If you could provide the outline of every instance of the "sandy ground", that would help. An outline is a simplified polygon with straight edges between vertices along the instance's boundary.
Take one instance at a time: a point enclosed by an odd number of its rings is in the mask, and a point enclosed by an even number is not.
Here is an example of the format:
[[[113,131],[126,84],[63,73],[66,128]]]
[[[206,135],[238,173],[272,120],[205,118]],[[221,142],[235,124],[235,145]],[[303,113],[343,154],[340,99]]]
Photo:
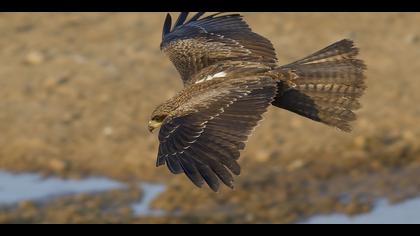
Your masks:
[[[321,213],[340,212],[352,214],[370,210],[374,199],[383,196],[395,201],[415,196],[420,192],[420,128],[418,124],[420,116],[420,78],[420,27],[420,14],[410,13],[243,13],[253,30],[273,41],[281,65],[291,62],[343,38],[352,38],[361,50],[361,57],[367,64],[368,89],[352,133],[348,134],[305,119],[283,110],[271,108],[264,120],[250,139],[241,157],[242,174],[235,179],[236,187],[234,191],[225,188],[219,193],[213,193],[207,188],[197,189],[183,176],[174,176],[165,168],[155,168],[157,136],[149,134],[146,123],[155,106],[173,95],[182,88],[181,80],[170,62],[159,50],[164,13],[47,13],[1,13],[0,18],[0,146],[0,168],[8,170],[31,171],[74,178],[90,175],[102,175],[129,182],[142,181],[160,181],[168,184],[168,190],[153,202],[154,206],[177,214],[161,217],[134,217],[121,205],[121,213],[97,210],[94,217],[82,210],[73,210],[69,216],[59,217],[62,212],[55,210],[63,206],[79,207],[84,198],[64,199],[38,205],[28,204],[0,211],[0,222],[171,222],[221,222],[225,223],[262,222],[282,223],[291,222]],[[117,202],[125,202],[134,194],[128,193],[114,194]],[[97,201],[115,201],[108,192]],[[32,216],[23,217],[28,209],[34,212]]]

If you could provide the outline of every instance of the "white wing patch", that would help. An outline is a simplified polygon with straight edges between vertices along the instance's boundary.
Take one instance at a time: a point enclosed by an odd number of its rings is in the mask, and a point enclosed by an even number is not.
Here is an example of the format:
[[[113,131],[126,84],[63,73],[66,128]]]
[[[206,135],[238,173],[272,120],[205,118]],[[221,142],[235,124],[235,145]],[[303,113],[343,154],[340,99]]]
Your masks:
[[[223,71],[212,75],[208,75],[208,76],[195,82],[195,84],[197,84],[205,81],[209,81],[215,78],[219,78],[227,76],[225,75],[227,74]]]

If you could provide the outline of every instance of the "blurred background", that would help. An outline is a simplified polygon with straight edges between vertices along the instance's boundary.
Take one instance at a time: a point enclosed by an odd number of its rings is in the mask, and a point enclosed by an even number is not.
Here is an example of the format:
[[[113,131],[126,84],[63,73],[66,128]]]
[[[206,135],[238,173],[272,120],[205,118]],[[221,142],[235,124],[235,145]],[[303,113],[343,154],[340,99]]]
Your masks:
[[[367,63],[367,90],[352,133],[348,134],[303,118],[284,110],[271,108],[251,138],[241,156],[242,174],[235,178],[235,191],[224,187],[218,194],[205,187],[198,189],[183,175],[172,175],[165,167],[155,168],[158,143],[157,135],[148,133],[147,122],[154,107],[183,88],[178,73],[159,48],[165,13],[1,13],[0,18],[0,152],[0,223],[371,223],[420,223],[420,148],[420,60],[420,13],[243,13],[244,17],[254,31],[270,39],[276,48],[280,64],[285,64],[301,58],[343,38],[353,39],[361,51],[360,57]]]

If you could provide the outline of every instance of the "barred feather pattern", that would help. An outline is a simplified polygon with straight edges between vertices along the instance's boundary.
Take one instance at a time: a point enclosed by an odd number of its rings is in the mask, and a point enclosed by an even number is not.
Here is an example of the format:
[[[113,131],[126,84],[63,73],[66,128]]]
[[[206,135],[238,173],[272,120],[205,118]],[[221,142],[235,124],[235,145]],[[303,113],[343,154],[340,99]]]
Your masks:
[[[343,131],[350,132],[351,128],[350,122],[356,119],[354,111],[360,108],[361,106],[358,100],[362,95],[366,89],[364,72],[366,67],[363,61],[355,58],[358,54],[358,50],[351,40],[342,40],[327,47],[303,59],[276,69],[276,71],[284,80],[278,84],[280,92],[273,102],[273,105],[296,113],[311,119],[317,121],[336,127]]]
[[[350,123],[356,119],[355,111],[361,107],[359,100],[366,88],[364,74],[366,67],[363,61],[357,58],[358,50],[350,39],[341,40],[300,60],[282,66],[278,65],[275,51],[271,42],[267,39],[253,32],[240,14],[224,14],[218,13],[203,18],[204,12],[199,12],[190,18],[188,12],[182,12],[173,25],[170,13],[166,18],[163,26],[161,48],[168,56],[180,74],[185,88],[172,98],[159,106],[153,111],[150,128],[157,128],[151,124],[161,124],[159,135],[159,147],[156,166],[166,165],[173,174],[184,173],[195,185],[201,187],[206,183],[213,191],[218,191],[221,183],[233,188],[233,175],[239,175],[241,170],[237,161],[248,137],[271,104],[347,132],[352,130]]]
[[[248,78],[232,79],[221,85],[226,92],[218,92],[210,96],[203,94],[199,96],[206,96],[206,102],[187,101],[193,105],[184,104],[183,107],[178,108],[183,115],[177,115],[166,118],[159,133],[160,144],[156,166],[166,164],[169,170],[175,174],[184,173],[196,186],[200,187],[206,182],[213,191],[219,191],[219,180],[229,187],[233,188],[233,175],[240,175],[240,167],[236,160],[240,157],[240,150],[245,149],[245,142],[262,117],[276,94],[276,83],[271,77],[252,77]]]
[[[181,13],[171,31],[171,17],[168,13],[163,30],[161,48],[169,57],[180,74],[185,86],[192,85],[191,80],[196,73],[207,67],[219,62],[237,61],[250,61],[270,64],[274,65],[277,61],[276,55],[273,46],[269,40],[258,34],[253,32],[246,22],[242,18],[240,14],[230,14],[224,15],[219,13],[200,18],[204,13],[198,13],[185,23],[188,13]]]

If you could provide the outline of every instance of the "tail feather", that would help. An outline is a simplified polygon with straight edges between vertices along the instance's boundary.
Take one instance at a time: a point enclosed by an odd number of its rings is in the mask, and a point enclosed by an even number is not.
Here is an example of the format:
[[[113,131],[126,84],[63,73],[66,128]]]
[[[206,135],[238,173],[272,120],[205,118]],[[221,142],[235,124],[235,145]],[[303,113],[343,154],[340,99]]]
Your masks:
[[[291,64],[298,64],[317,63],[331,61],[337,61],[354,58],[359,52],[357,48],[354,47],[353,41],[346,39],[337,42],[306,57]]]
[[[336,127],[344,131],[351,132],[351,127],[350,122],[356,119],[354,111],[360,108],[361,106],[358,100],[363,94],[366,88],[364,72],[366,68],[363,61],[355,58],[358,54],[358,50],[350,40],[342,40],[327,47],[305,58],[290,64],[280,67],[276,70],[284,80],[278,84],[280,92],[275,99],[272,104],[278,107],[283,108],[319,122]]]

